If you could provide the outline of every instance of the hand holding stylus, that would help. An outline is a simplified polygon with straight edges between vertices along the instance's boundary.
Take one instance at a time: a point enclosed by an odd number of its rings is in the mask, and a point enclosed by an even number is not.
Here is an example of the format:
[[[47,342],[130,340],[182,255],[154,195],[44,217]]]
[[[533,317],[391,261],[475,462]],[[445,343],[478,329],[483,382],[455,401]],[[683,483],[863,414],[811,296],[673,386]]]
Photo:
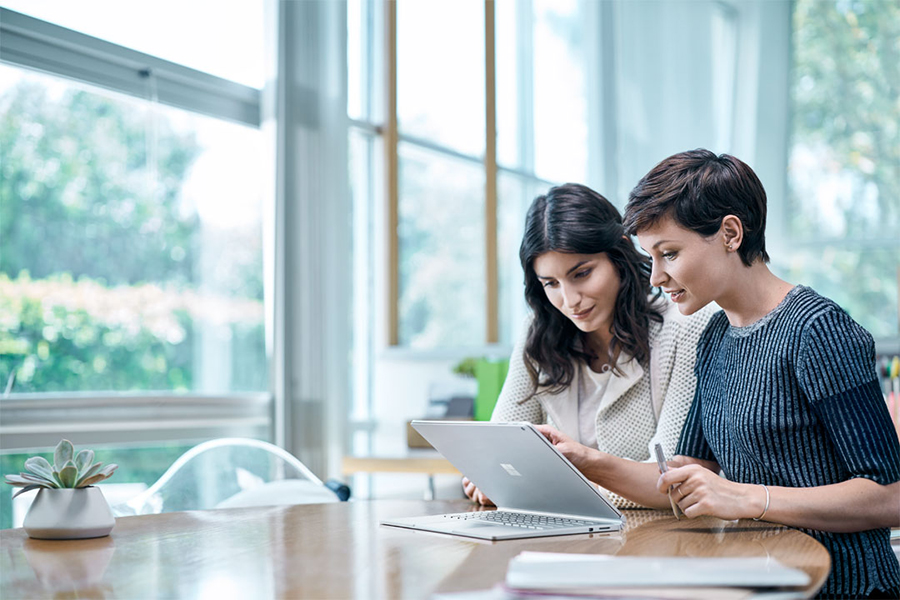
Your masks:
[[[654,449],[660,474],[662,474],[668,471],[668,467],[666,463],[664,452],[660,443],[657,443]],[[673,488],[677,488],[677,486],[670,486],[667,491],[668,497],[675,517],[678,521],[683,514],[677,503],[672,499],[672,492]]]

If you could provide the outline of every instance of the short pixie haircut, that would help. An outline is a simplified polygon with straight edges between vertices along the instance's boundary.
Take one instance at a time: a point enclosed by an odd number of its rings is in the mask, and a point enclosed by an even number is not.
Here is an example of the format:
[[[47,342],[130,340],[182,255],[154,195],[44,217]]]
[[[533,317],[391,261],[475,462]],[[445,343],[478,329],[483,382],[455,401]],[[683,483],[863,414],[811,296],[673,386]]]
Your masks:
[[[760,181],[752,169],[742,161],[728,154],[717,155],[703,148],[676,154],[664,159],[642,178],[631,192],[624,213],[624,227],[631,236],[652,226],[669,215],[681,226],[706,237],[713,235],[718,231],[725,216],[733,215],[739,218],[743,226],[743,241],[738,251],[743,263],[749,267],[757,258],[769,263],[769,257],[765,249],[766,193]]]

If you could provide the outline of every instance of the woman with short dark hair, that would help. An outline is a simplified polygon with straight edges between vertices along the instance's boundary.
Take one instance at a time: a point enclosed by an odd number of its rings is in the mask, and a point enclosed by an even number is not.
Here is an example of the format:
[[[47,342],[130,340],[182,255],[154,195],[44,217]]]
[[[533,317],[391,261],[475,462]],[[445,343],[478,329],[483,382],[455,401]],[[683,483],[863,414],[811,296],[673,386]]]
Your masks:
[[[525,278],[525,297],[532,314],[523,336],[516,345],[510,360],[510,370],[491,420],[498,421],[523,421],[541,424],[550,422],[587,445],[612,455],[625,467],[651,458],[651,447],[657,442],[673,453],[694,392],[695,380],[693,372],[697,341],[714,309],[707,309],[687,318],[650,287],[650,260],[637,251],[632,240],[625,232],[619,212],[606,198],[584,185],[568,184],[553,188],[534,200],[528,212],[519,255]],[[467,481],[467,494],[482,502],[489,502]],[[634,505],[616,495],[611,499],[621,507]]]
[[[900,597],[900,566],[889,544],[890,527],[900,525],[900,444],[877,382],[873,337],[832,301],[803,286],[793,286],[768,270],[765,244],[766,194],[751,168],[734,157],[698,150],[673,155],[655,166],[633,189],[625,213],[625,224],[652,258],[651,284],[661,287],[687,316],[715,302],[724,310],[713,316],[698,345],[696,394],[672,466],[662,477],[649,469],[627,480],[617,479],[616,463],[547,427],[541,429],[584,474],[625,496],[659,508],[668,507],[667,490],[687,517],[710,515],[725,519],[752,518],[803,528],[830,551],[833,569],[820,594],[825,597]]]

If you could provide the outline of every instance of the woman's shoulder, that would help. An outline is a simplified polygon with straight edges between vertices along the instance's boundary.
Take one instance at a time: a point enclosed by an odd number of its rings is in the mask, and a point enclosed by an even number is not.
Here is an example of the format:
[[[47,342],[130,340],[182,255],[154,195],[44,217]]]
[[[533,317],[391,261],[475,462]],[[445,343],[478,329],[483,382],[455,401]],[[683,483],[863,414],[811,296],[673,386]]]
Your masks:
[[[757,322],[747,326],[730,329],[734,337],[745,337],[758,332],[765,337],[799,341],[801,347],[806,343],[819,344],[835,340],[844,340],[844,344],[856,339],[866,345],[871,341],[871,335],[860,325],[838,304],[807,286],[797,285],[792,288],[781,301],[778,306]]]
[[[797,286],[791,292],[792,296],[786,317],[801,340],[801,347],[806,345],[821,346],[833,346],[839,344],[845,346],[860,345],[867,351],[874,348],[873,336],[861,325],[852,318],[849,313],[834,301],[805,286]],[[841,350],[846,353],[847,348]]]
[[[800,324],[804,329],[817,322],[824,320],[833,320],[842,321],[848,324],[855,322],[845,310],[833,300],[820,294],[813,289],[803,285],[797,285],[788,292],[788,294],[782,302],[784,306],[783,312],[788,320]]]

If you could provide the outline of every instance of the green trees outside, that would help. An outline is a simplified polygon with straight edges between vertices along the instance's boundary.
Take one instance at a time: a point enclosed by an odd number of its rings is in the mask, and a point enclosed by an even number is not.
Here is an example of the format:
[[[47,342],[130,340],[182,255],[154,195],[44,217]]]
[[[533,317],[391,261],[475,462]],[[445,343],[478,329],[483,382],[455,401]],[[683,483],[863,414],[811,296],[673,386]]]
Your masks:
[[[265,389],[265,354],[263,330],[261,240],[228,239],[220,232],[206,232],[203,243],[213,240],[217,247],[247,242],[244,254],[255,255],[243,264],[230,265],[228,253],[221,253],[221,270],[231,277],[227,289],[201,292],[197,274],[202,230],[197,210],[182,198],[182,187],[202,149],[193,133],[178,130],[150,104],[96,93],[38,76],[26,75],[0,93],[0,394],[15,372],[14,392],[101,390],[193,390],[198,323],[215,321],[214,326],[230,328],[237,341],[253,351],[255,371],[237,389]]]
[[[153,284],[107,288],[97,280],[84,277],[75,282],[68,273],[51,275],[41,280],[32,280],[26,270],[13,280],[0,272],[0,330],[4,336],[0,343],[0,375],[5,386],[11,370],[16,369],[15,391],[59,392],[85,390],[130,390],[135,389],[189,391],[192,385],[191,310],[179,292],[167,292]]]
[[[798,0],[794,12],[794,71],[792,75],[793,120],[792,124],[795,159],[798,145],[815,154],[820,162],[814,165],[798,164],[810,176],[828,177],[838,188],[833,206],[822,207],[831,200],[813,192],[821,180],[799,186],[791,198],[791,228],[799,237],[831,235],[868,239],[875,236],[896,237],[900,231],[900,72],[900,4],[893,0],[838,1]]]
[[[13,392],[140,391],[197,391],[198,346],[206,329],[229,338],[235,351],[216,356],[213,368],[230,375],[229,390],[267,390],[266,356],[263,320],[262,253],[261,233],[248,226],[238,230],[205,230],[195,207],[185,200],[181,190],[204,149],[194,132],[177,128],[159,108],[140,101],[92,92],[51,78],[22,72],[12,85],[0,86],[0,396],[15,373]],[[94,447],[98,457],[121,464],[111,484],[135,482],[150,484],[198,439],[133,446]],[[0,473],[18,472],[31,452],[0,452]],[[12,527],[11,493],[0,493],[0,528]],[[216,272],[212,285],[199,273],[202,261]],[[0,84],[7,82],[12,69],[0,66]]]
[[[789,280],[806,283],[838,302],[877,338],[897,338],[900,334],[898,322],[898,285],[900,281],[900,5],[894,0],[799,0],[794,4],[791,138],[787,216],[792,254],[782,266]]]
[[[178,135],[140,103],[117,102],[101,94],[70,88],[58,95],[56,90],[26,78],[0,97],[0,157],[3,161],[0,182],[0,238],[2,242],[1,270],[13,276],[26,269],[35,280],[67,271],[75,280],[85,275],[111,285],[167,281],[178,285],[192,282],[192,237],[199,225],[195,210],[179,202],[180,187],[200,150],[192,136]],[[155,151],[156,175],[148,171],[148,151]],[[157,129],[157,143],[147,139]]]

